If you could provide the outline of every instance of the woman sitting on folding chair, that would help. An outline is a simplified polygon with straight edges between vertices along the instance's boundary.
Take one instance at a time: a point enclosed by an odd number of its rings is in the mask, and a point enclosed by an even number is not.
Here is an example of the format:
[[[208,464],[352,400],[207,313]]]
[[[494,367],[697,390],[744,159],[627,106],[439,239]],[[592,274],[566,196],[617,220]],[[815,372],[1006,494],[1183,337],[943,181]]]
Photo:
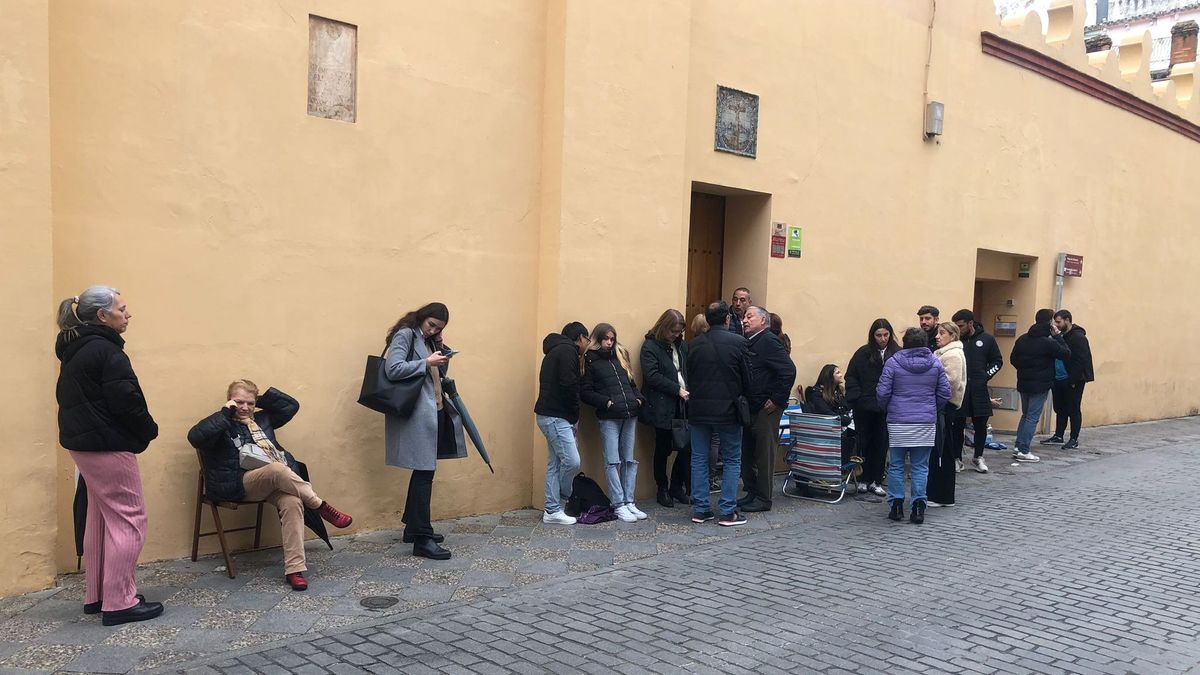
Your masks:
[[[300,477],[298,464],[294,457],[277,442],[274,431],[289,422],[299,410],[299,403],[292,397],[272,387],[260,396],[257,385],[243,378],[230,384],[227,391],[228,401],[221,409],[197,423],[188,433],[189,441],[203,456],[205,492],[209,498],[218,501],[268,501],[276,507],[280,518],[286,582],[296,591],[307,589],[304,537],[304,507],[315,509],[323,519],[338,528],[349,527],[353,518],[336,509],[316,495],[310,483]]]
[[[851,408],[845,398],[845,380],[841,369],[835,364],[826,364],[820,372],[815,384],[807,388],[804,394],[803,410],[807,413],[839,417],[843,427],[842,442],[842,464],[850,462],[850,458],[854,455],[855,445],[854,431],[852,427],[853,416]],[[859,484],[859,492],[866,492],[868,487],[864,484]]]

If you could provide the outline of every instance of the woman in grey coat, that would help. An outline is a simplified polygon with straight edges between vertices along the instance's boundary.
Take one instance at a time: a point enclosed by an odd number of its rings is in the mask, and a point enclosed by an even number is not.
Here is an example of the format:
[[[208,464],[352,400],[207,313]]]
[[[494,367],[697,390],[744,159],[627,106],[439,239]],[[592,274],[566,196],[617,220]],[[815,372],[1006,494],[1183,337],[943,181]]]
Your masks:
[[[442,303],[430,303],[403,316],[390,330],[387,337],[388,348],[385,360],[386,377],[394,382],[416,377],[425,378],[421,394],[411,415],[406,418],[393,415],[385,415],[386,461],[388,465],[412,470],[402,521],[405,525],[402,541],[414,543],[413,555],[439,560],[450,559],[451,551],[439,545],[445,538],[432,530],[430,508],[434,473],[438,458],[459,458],[467,456],[460,413],[442,392],[441,383],[454,352],[442,344],[442,332],[449,320],[448,308]]]

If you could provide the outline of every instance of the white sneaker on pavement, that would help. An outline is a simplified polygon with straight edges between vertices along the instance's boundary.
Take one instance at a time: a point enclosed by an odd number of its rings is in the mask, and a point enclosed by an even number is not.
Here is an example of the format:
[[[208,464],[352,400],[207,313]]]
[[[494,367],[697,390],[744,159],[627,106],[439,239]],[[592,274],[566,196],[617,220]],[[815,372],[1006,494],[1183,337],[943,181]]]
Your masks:
[[[1028,452],[1018,453],[1014,459],[1019,462],[1035,463],[1040,461],[1039,457]]]
[[[634,503],[631,502],[625,505],[628,510],[639,520],[643,520],[648,518],[647,514],[641,511]]]
[[[543,513],[543,523],[550,524],[572,525],[577,523],[577,519],[566,514],[565,511],[560,510],[553,513]]]
[[[955,459],[955,473],[960,473],[964,467],[963,463],[961,459]]]
[[[881,485],[871,484],[870,489],[871,492],[878,496],[886,496],[886,491]]]
[[[979,456],[979,458],[972,458],[972,464],[975,471],[981,473],[988,473],[988,468],[983,458]]]
[[[859,494],[868,492],[868,485],[864,483],[857,483],[857,490]]]
[[[613,510],[618,519],[624,522],[630,523],[635,522],[639,519],[624,505],[622,505]]]

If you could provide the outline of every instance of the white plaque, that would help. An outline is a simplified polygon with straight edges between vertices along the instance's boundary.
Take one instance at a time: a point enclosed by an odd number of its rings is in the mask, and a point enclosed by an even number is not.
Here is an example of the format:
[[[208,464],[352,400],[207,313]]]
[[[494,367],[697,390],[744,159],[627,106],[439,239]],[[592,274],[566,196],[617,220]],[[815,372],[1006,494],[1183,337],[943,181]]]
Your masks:
[[[314,116],[350,122],[356,122],[356,26],[326,18],[309,15],[309,65],[307,113]]]

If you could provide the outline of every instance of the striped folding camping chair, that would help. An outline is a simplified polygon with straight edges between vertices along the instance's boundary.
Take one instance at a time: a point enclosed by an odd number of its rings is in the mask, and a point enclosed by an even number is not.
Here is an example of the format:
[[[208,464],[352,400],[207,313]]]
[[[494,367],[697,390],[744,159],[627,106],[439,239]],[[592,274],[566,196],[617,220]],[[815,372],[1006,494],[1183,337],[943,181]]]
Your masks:
[[[857,466],[862,461],[855,457],[843,465],[841,454],[843,428],[839,417],[818,415],[789,410],[785,415],[789,422],[791,448],[785,457],[790,470],[784,480],[783,493],[791,497],[838,504],[844,496]],[[825,493],[827,498],[808,496],[807,492]]]

